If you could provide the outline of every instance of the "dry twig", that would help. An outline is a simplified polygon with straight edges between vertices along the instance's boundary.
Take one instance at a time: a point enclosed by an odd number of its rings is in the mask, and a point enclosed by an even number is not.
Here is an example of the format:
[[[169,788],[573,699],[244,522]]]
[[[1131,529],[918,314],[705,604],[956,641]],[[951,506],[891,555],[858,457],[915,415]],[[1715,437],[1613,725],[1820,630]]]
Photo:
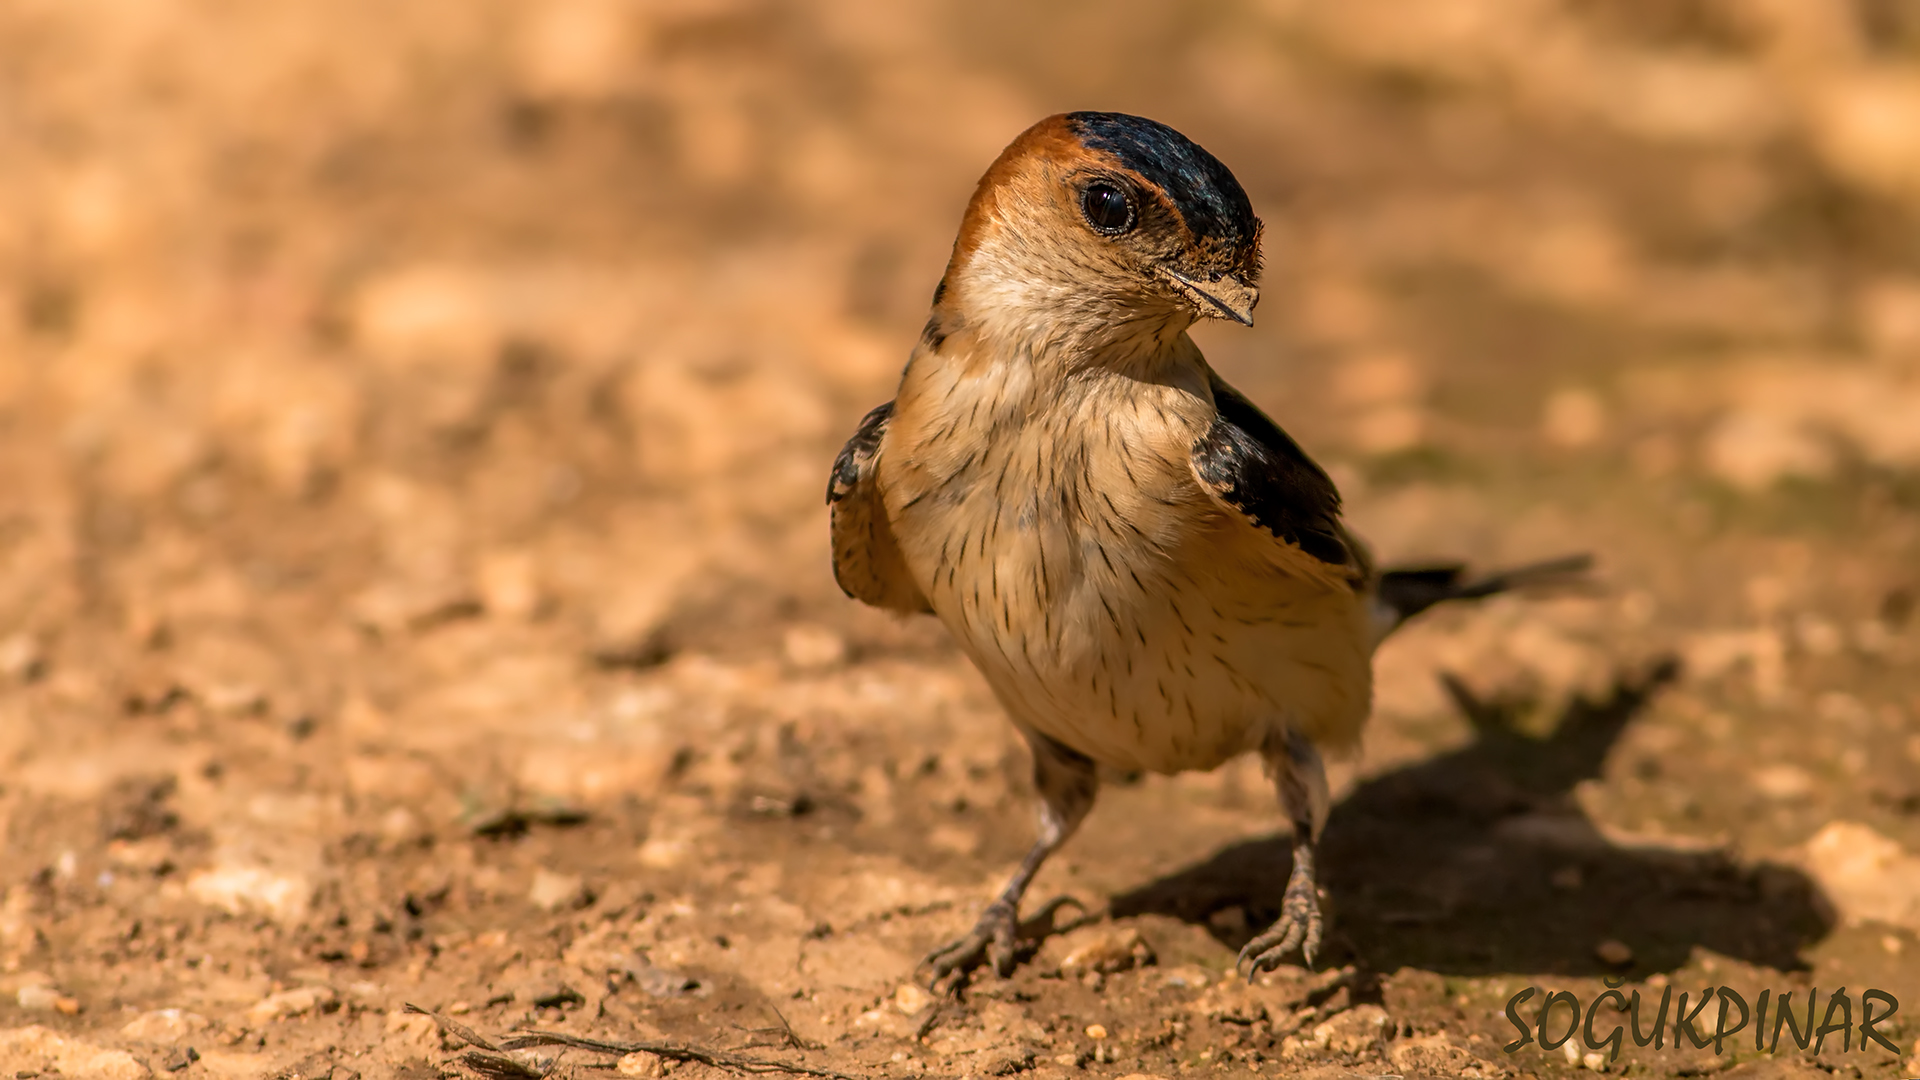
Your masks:
[[[480,1049],[470,1049],[460,1056],[460,1061],[468,1069],[492,1080],[543,1080],[551,1070],[543,1070],[502,1053]]]
[[[443,1031],[451,1034],[468,1045],[497,1053],[501,1051],[500,1047],[466,1026],[445,1016],[411,1003],[405,1003],[404,1012],[427,1016],[435,1022]]]
[[[798,1034],[777,1007],[771,1009],[779,1022],[778,1027],[739,1028],[751,1035],[761,1035],[776,1034],[781,1036],[781,1041],[772,1043],[750,1042],[745,1044],[737,1049],[774,1048],[782,1047],[800,1050],[817,1050],[824,1049],[823,1045],[806,1039]]]
[[[672,1043],[647,1041],[629,1042],[614,1042],[556,1032],[519,1030],[506,1035],[504,1044],[509,1050],[545,1046],[559,1046],[596,1051],[609,1054],[648,1053],[676,1061],[691,1061],[719,1068],[754,1074],[782,1073],[823,1078],[823,1080],[861,1080],[837,1071]]]
[[[496,1080],[530,1080],[545,1074],[508,1056],[506,1052],[544,1046],[558,1046],[620,1056],[631,1053],[650,1053],[669,1060],[696,1063],[747,1074],[784,1074],[834,1080],[859,1080],[863,1079],[833,1070],[674,1043],[646,1041],[617,1042],[550,1031],[517,1030],[502,1037],[499,1043],[491,1042],[465,1026],[424,1008],[408,1003],[405,1010],[430,1017],[447,1032],[477,1048],[461,1058],[472,1069]]]

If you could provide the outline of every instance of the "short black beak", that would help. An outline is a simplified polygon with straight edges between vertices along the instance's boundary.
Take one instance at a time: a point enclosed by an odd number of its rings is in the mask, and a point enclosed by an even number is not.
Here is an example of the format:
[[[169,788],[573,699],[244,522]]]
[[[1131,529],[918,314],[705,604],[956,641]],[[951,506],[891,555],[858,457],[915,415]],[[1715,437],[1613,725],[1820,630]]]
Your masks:
[[[1223,318],[1248,326],[1253,326],[1252,312],[1259,299],[1258,288],[1231,276],[1203,285],[1174,270],[1162,268],[1161,272],[1191,301],[1203,317]]]

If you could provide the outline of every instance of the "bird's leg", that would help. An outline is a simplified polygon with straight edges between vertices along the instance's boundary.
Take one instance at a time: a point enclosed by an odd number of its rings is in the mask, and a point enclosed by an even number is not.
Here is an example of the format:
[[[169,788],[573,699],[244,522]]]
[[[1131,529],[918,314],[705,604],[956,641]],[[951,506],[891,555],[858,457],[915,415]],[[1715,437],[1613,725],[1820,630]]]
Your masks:
[[[1260,972],[1278,967],[1286,955],[1297,947],[1310,968],[1323,933],[1314,862],[1315,845],[1328,815],[1329,797],[1324,765],[1312,742],[1292,731],[1272,737],[1261,751],[1275,784],[1283,807],[1291,819],[1294,841],[1291,872],[1279,916],[1273,926],[1249,942],[1239,953],[1236,966],[1246,965],[1249,981]]]
[[[1042,800],[1039,837],[998,897],[990,904],[968,934],[933,951],[921,963],[930,967],[935,986],[952,977],[949,989],[955,988],[965,973],[985,958],[1001,978],[1010,975],[1014,967],[1019,904],[1026,889],[1046,859],[1075,832],[1094,802],[1099,782],[1093,760],[1034,732],[1027,735],[1033,752],[1035,785]]]

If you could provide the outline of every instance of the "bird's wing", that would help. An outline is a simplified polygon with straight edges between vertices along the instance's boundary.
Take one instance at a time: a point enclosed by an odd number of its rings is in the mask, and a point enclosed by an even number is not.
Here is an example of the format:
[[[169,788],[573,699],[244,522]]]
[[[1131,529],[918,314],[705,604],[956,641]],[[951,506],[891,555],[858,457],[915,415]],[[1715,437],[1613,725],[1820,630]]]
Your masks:
[[[906,613],[931,613],[930,605],[912,579],[896,541],[876,479],[882,440],[893,412],[892,401],[871,410],[836,458],[828,483],[827,500],[831,508],[831,532],[834,574],[846,594],[873,606]]]
[[[1592,555],[1583,553],[1513,568],[1473,578],[1466,577],[1464,564],[1392,568],[1382,571],[1374,582],[1376,641],[1415,616],[1436,604],[1459,600],[1474,600],[1514,591],[1591,588],[1595,583],[1588,573],[1595,563]]]
[[[1216,376],[1211,379],[1216,415],[1209,429],[1193,445],[1191,462],[1195,478],[1216,500],[1332,570],[1348,570],[1348,577],[1365,580],[1367,556],[1340,522],[1340,496],[1330,477],[1277,425],[1245,397]]]

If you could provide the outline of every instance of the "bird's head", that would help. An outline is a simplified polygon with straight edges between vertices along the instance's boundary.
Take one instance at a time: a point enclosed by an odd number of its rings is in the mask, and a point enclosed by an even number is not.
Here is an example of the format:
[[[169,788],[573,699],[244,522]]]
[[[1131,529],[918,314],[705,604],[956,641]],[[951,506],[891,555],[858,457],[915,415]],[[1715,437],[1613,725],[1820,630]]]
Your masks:
[[[1047,321],[1092,327],[1170,327],[1177,331],[1199,318],[1222,318],[1249,325],[1258,296],[1261,225],[1244,190],[1223,163],[1179,132],[1152,120],[1118,113],[1074,112],[1042,119],[1007,147],[981,180],[963,222],[937,302],[971,322],[1012,321],[1036,331]]]

